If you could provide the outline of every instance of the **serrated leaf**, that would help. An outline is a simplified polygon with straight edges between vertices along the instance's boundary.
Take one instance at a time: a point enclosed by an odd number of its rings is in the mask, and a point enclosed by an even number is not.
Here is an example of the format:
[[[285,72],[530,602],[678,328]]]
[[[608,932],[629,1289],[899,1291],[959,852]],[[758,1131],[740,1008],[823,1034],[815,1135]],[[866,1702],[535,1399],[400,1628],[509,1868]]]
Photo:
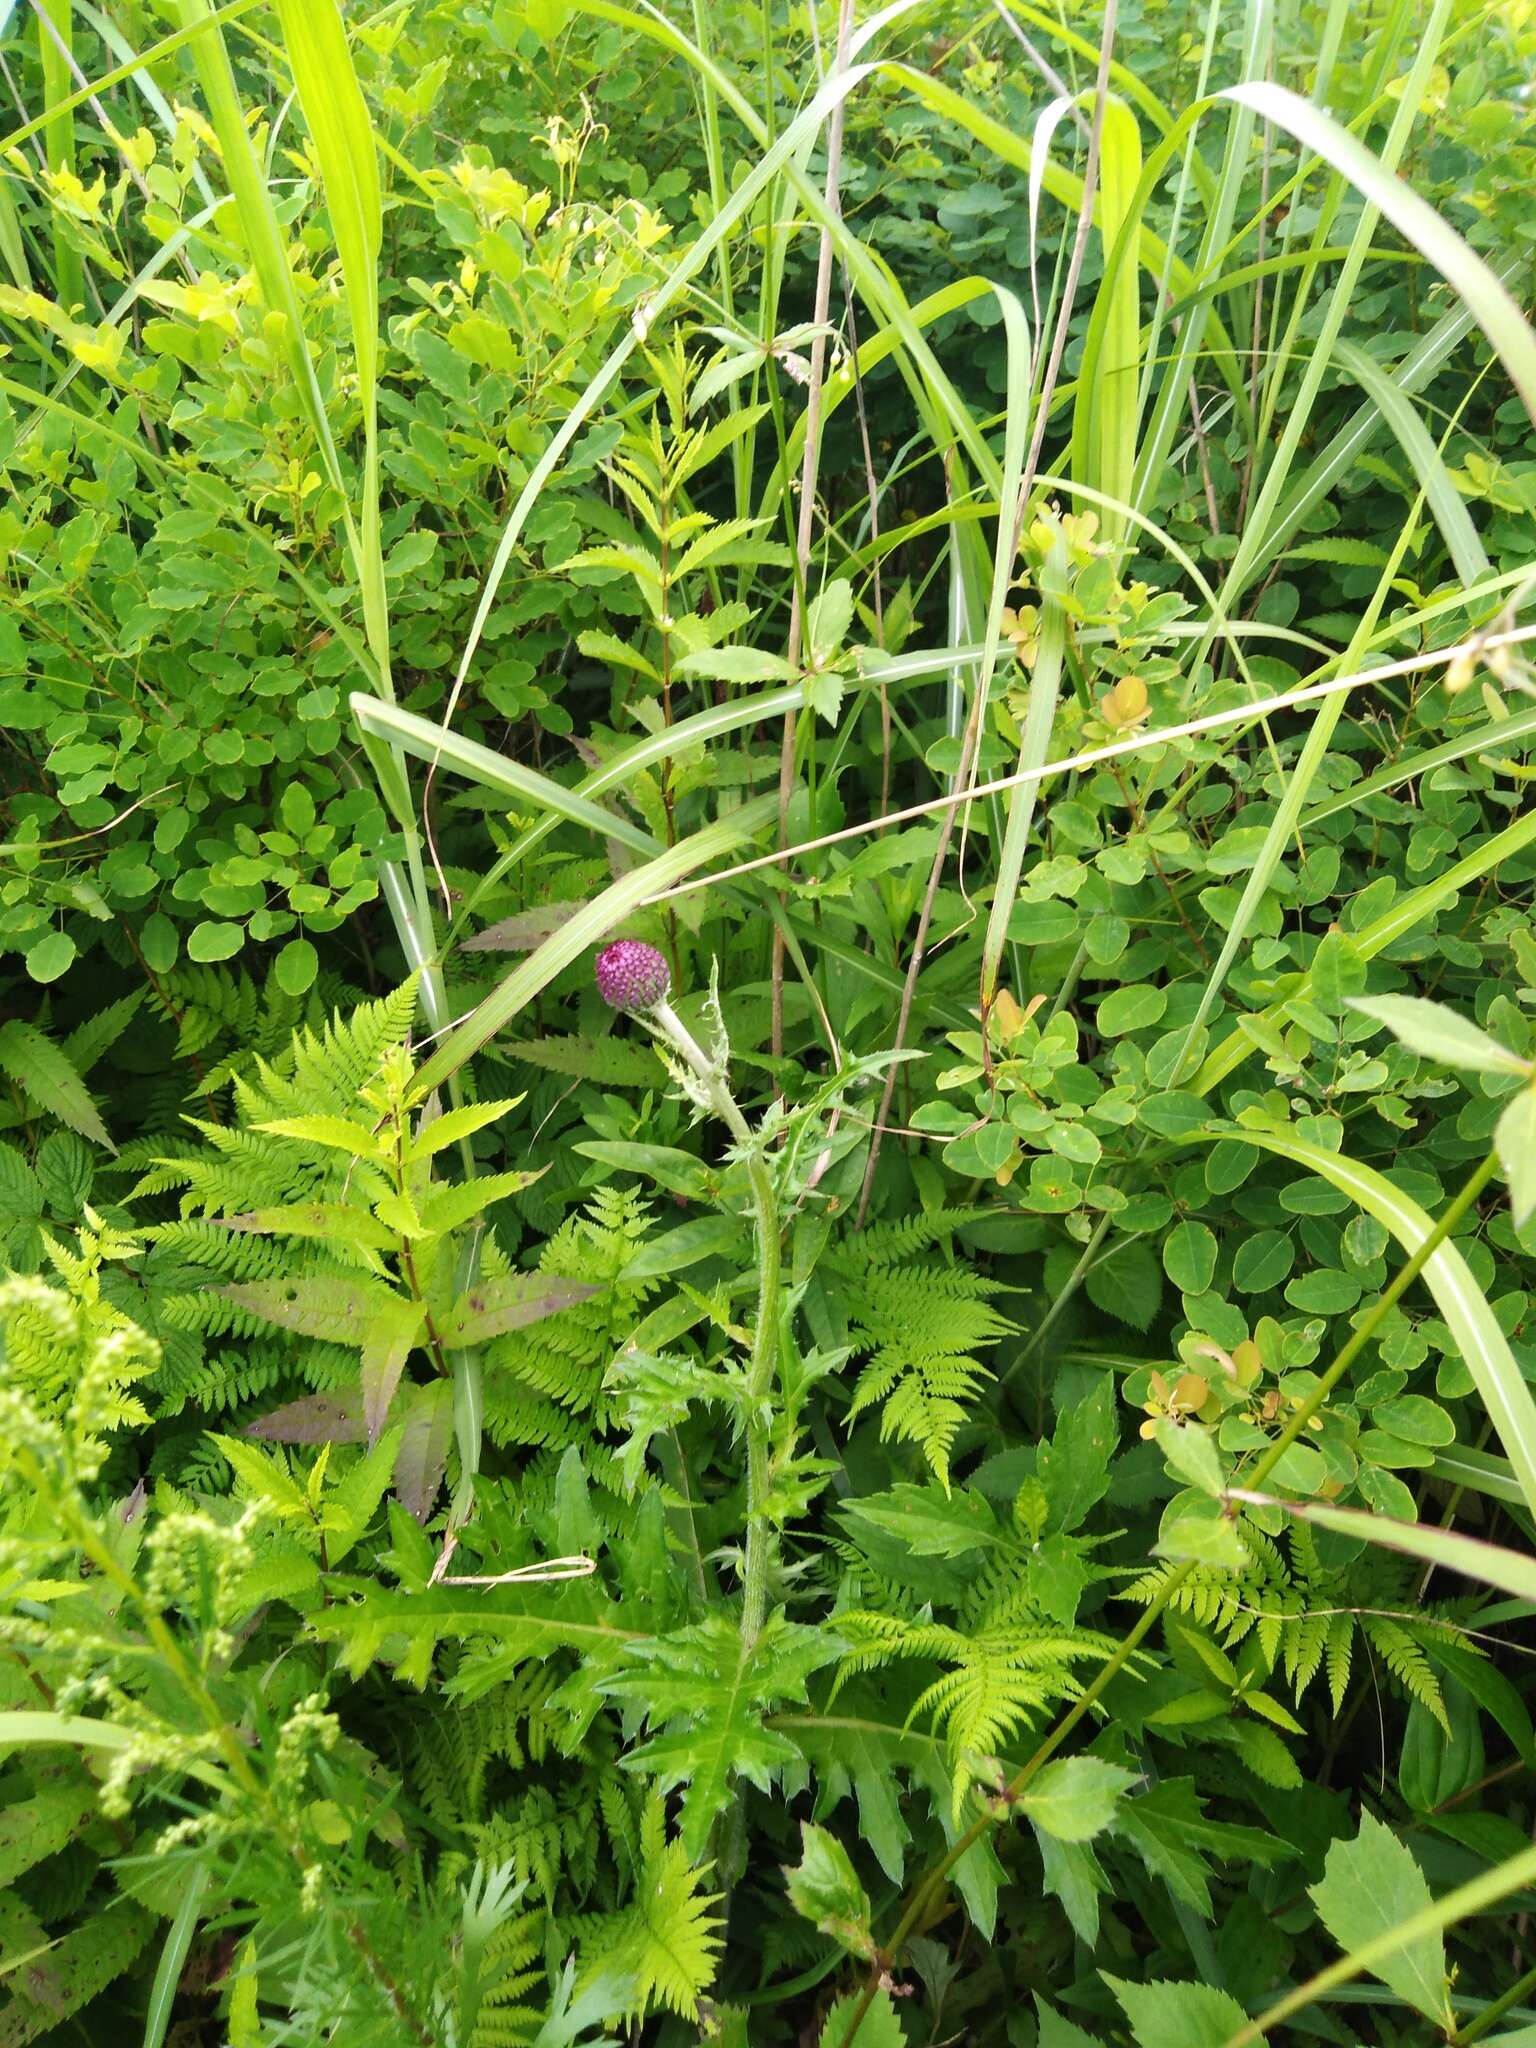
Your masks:
[[[1020,1803],[1036,1826],[1066,1842],[1088,1841],[1110,1824],[1123,1793],[1138,1781],[1136,1773],[1095,1757],[1079,1756],[1054,1761],[1041,1770]]]
[[[629,1668],[598,1682],[601,1691],[642,1704],[651,1726],[668,1730],[622,1757],[623,1768],[645,1772],[664,1793],[682,1785],[681,1836],[690,1857],[703,1854],[714,1819],[728,1805],[734,1780],[740,1775],[766,1793],[778,1771],[802,1758],[790,1737],[765,1725],[764,1713],[779,1703],[804,1703],[809,1675],[844,1652],[846,1645],[831,1632],[788,1623],[772,1616],[752,1649],[745,1652],[734,1617],[717,1613],[696,1626],[633,1643]]]
[[[451,1109],[423,1123],[410,1145],[410,1154],[413,1160],[429,1158],[451,1145],[456,1145],[511,1112],[523,1098],[518,1097],[464,1105]]]
[[[1162,1298],[1162,1274],[1160,1264],[1150,1247],[1136,1240],[1122,1239],[1108,1254],[1089,1269],[1084,1285],[1089,1298],[1095,1306],[1120,1322],[1143,1332],[1150,1327]]]
[[[344,1152],[355,1158],[378,1164],[385,1156],[380,1138],[365,1126],[343,1117],[323,1114],[271,1120],[257,1125],[258,1129]]]
[[[60,1049],[35,1026],[15,1017],[0,1025],[0,1068],[33,1102],[73,1130],[112,1152],[116,1151],[95,1104],[75,1068]]]
[[[1168,1415],[1157,1417],[1155,1428],[1157,1441],[1171,1469],[1185,1484],[1194,1486],[1213,1498],[1221,1496],[1226,1484],[1226,1476],[1213,1440],[1196,1423],[1181,1424]]]
[[[846,579],[838,578],[825,586],[810,606],[807,624],[807,639],[814,661],[821,663],[842,648],[853,619],[854,602],[851,584]]]
[[[1068,1533],[1078,1528],[1108,1489],[1110,1459],[1119,1441],[1113,1387],[1106,1374],[1086,1399],[1070,1406],[1060,1415],[1052,1440],[1040,1446],[1037,1458],[1037,1474],[1049,1502],[1049,1528]]]
[[[889,1992],[881,1986],[876,1992],[854,2034],[853,2027],[862,2003],[861,1993],[850,1993],[838,2000],[829,2013],[820,2033],[817,2048],[847,2048],[851,2039],[855,2048],[906,2048],[906,2039]]]
[[[848,1953],[868,1960],[874,1956],[876,1948],[870,1933],[871,1903],[844,1847],[827,1829],[802,1821],[802,1852],[800,1864],[784,1869],[788,1898],[796,1911],[834,1939]]]
[[[1060,2015],[1036,1993],[1035,1998],[1038,2041],[1038,2048],[1098,2048],[1098,2044],[1080,2028]]]
[[[1335,1841],[1327,1852],[1322,1879],[1309,1892],[1325,1926],[1343,1951],[1350,1952],[1390,1933],[1394,1927],[1434,1904],[1427,1882],[1411,1853],[1382,1822],[1363,1811],[1359,1833],[1354,1842]],[[1371,1971],[1411,2006],[1450,2033],[1452,2022],[1446,1987],[1446,1959],[1442,1935],[1434,1932],[1420,1935],[1374,1965]]]
[[[1411,996],[1353,997],[1348,1005],[1387,1027],[1411,1051],[1444,1064],[1485,1073],[1527,1075],[1531,1066],[1456,1012],[1438,1003]]]
[[[1231,2036],[1246,2025],[1248,2015],[1232,1996],[1206,1984],[1163,1980],[1134,1984],[1105,1973],[1104,1977],[1127,2016],[1137,2048],[1223,2048]]]

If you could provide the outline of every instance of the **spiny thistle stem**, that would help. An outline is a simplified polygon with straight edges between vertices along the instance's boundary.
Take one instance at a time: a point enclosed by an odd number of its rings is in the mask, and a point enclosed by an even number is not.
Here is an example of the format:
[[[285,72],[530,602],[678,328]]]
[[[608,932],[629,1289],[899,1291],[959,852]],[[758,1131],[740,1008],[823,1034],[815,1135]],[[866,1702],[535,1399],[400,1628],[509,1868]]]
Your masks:
[[[746,1390],[747,1504],[741,1631],[743,1660],[751,1656],[767,1616],[771,1531],[767,1511],[771,1434],[771,1398],[777,1374],[782,1285],[781,1227],[776,1189],[764,1146],[732,1095],[724,1060],[706,1053],[670,1005],[671,970],[658,950],[636,941],[619,941],[602,951],[595,966],[599,991],[611,1006],[634,1016],[676,1053],[697,1085],[696,1100],[716,1115],[729,1131],[745,1164],[753,1201],[757,1268],[757,1311]]]

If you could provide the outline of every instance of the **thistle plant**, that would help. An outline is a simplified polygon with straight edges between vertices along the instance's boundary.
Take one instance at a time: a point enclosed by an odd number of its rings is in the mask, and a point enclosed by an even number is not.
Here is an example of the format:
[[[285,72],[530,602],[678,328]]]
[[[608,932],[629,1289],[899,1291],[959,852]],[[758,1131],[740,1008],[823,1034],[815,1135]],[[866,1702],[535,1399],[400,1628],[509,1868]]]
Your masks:
[[[708,1005],[712,1026],[710,1050],[701,1046],[670,1004],[671,973],[663,954],[644,942],[623,940],[610,944],[596,957],[595,976],[600,994],[612,1008],[634,1017],[658,1038],[668,1067],[684,1096],[702,1112],[715,1115],[726,1127],[747,1174],[753,1200],[757,1282],[757,1304],[746,1390],[747,1522],[743,1569],[742,1642],[745,1654],[756,1644],[766,1618],[771,1525],[768,1510],[773,1393],[778,1372],[783,1223],[764,1130],[754,1130],[732,1094],[729,1081],[729,1046],[714,985]]]

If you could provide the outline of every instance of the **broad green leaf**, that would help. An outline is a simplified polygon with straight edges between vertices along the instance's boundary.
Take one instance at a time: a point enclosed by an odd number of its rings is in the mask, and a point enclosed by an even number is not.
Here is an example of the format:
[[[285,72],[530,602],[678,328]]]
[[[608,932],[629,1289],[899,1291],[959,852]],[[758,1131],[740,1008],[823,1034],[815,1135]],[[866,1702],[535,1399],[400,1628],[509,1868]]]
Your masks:
[[[842,1843],[822,1826],[801,1822],[802,1854],[799,1865],[784,1870],[788,1896],[794,1909],[851,1954],[866,1959],[873,1957],[876,1948],[870,1933],[871,1908],[867,1894]]]
[[[188,958],[203,964],[218,963],[231,958],[240,951],[245,941],[244,928],[238,923],[216,920],[202,920],[193,927],[186,941]]]
[[[453,1394],[448,1384],[440,1380],[415,1391],[405,1421],[395,1463],[393,1480],[396,1496],[404,1510],[420,1523],[425,1521],[432,1508],[442,1479],[453,1434]]]
[[[304,938],[295,938],[285,944],[274,965],[274,973],[279,986],[289,995],[296,997],[305,993],[314,983],[318,970],[318,953],[313,943]]]
[[[1050,1762],[1040,1771],[1019,1803],[1035,1825],[1066,1842],[1088,1841],[1111,1823],[1120,1800],[1127,1789],[1138,1781],[1136,1773],[1094,1757],[1078,1756]]]
[[[1530,1073],[1530,1063],[1516,1056],[1458,1013],[1441,1004],[1410,997],[1353,997],[1348,1005],[1384,1025],[1411,1051],[1439,1062],[1484,1073],[1524,1075]]]
[[[26,970],[32,980],[41,984],[50,983],[60,978],[69,968],[76,956],[77,949],[75,939],[66,932],[55,931],[34,943],[27,952],[25,958]]]
[[[1045,1490],[1050,1510],[1049,1527],[1066,1533],[1077,1529],[1107,1490],[1110,1458],[1120,1443],[1113,1386],[1106,1375],[1087,1398],[1064,1409],[1051,1441],[1039,1447],[1036,1472]]]
[[[366,1210],[346,1203],[317,1201],[255,1210],[217,1219],[220,1227],[236,1232],[313,1239],[328,1243],[345,1243],[363,1250],[384,1251],[395,1249],[399,1237]]]
[[[1211,1511],[1202,1513],[1196,1510],[1197,1494],[1185,1494],[1164,1517],[1153,1553],[1157,1557],[1238,1572],[1248,1563],[1248,1556],[1234,1522],[1213,1503],[1206,1503]]]
[[[859,1993],[849,1993],[837,2001],[830,2010],[819,2035],[817,2048],[855,2048],[906,2048],[906,2038],[889,1991],[882,1987],[876,1990],[873,2000],[854,2031],[854,2025],[862,2000]]]
[[[1194,1486],[1212,1497],[1220,1497],[1226,1484],[1226,1476],[1213,1439],[1196,1422],[1182,1424],[1164,1414],[1156,1420],[1156,1439],[1171,1469],[1185,1484]]]
[[[1229,1994],[1202,1983],[1155,1980],[1134,1984],[1105,1973],[1105,1979],[1127,2016],[1137,2048],[1224,2048],[1231,2035],[1246,2024],[1247,2014]]]
[[[1036,1993],[1035,1998],[1038,2038],[1038,2048],[1099,2048],[1093,2038],[1077,2026],[1060,2015]]]
[[[902,1484],[885,1493],[848,1501],[845,1513],[889,1532],[915,1556],[936,1556],[950,1559],[997,1546],[1003,1539],[992,1509],[980,1494],[965,1488],[947,1494],[937,1486]]]
[[[1309,1890],[1324,1925],[1342,1949],[1351,1952],[1391,1936],[1393,1929],[1434,1905],[1425,1877],[1411,1854],[1387,1827],[1365,1810],[1355,1841],[1334,1841],[1325,1860],[1323,1878]],[[1438,1932],[1415,1935],[1372,1963],[1370,1971],[1431,2022],[1451,2028],[1444,1943]]]

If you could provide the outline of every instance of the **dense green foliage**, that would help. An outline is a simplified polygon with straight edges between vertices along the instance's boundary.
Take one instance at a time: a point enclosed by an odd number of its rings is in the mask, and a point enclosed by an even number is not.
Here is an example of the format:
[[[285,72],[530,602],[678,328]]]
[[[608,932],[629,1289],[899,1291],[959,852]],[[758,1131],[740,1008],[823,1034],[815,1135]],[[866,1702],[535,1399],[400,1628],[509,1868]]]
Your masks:
[[[573,0],[40,1],[0,12],[9,112],[0,172],[0,980],[0,2042],[562,2048],[562,2043],[1207,2048],[1270,2037],[1403,2047],[1536,2041],[1530,1619],[1536,1612],[1536,826],[1526,585],[1536,572],[1535,12],[1526,0],[893,7]],[[593,979],[597,949],[622,938],[671,990],[624,1015]]]

